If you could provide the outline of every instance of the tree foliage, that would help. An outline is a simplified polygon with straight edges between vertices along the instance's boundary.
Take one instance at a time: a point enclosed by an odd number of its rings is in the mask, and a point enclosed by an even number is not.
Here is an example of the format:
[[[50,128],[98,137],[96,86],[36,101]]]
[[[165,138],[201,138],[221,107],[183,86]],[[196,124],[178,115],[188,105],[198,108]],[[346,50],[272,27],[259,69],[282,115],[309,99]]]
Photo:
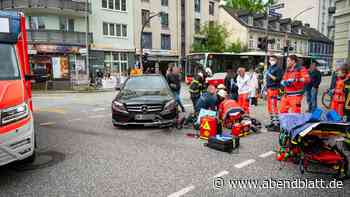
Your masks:
[[[229,44],[226,49],[226,52],[232,52],[237,53],[244,52],[248,51],[248,47],[243,43],[239,40],[236,40],[236,41]]]
[[[211,23],[208,23],[203,26],[202,27],[200,32],[199,33],[200,36],[196,37],[192,47],[192,51],[195,52],[224,52],[226,47],[226,42],[225,42],[228,35],[228,33],[225,27],[215,22]]]
[[[192,46],[192,52],[216,52],[220,53],[225,52],[236,52],[234,53],[244,52],[248,50],[246,46],[240,40],[230,43],[227,40],[229,33],[224,25],[222,25],[216,22],[212,22],[214,23],[208,23],[202,26],[201,30],[195,40]]]
[[[259,13],[264,12],[264,11],[267,6],[267,5],[271,5],[276,1],[272,0],[224,0],[226,6],[239,10],[246,10],[252,13]]]

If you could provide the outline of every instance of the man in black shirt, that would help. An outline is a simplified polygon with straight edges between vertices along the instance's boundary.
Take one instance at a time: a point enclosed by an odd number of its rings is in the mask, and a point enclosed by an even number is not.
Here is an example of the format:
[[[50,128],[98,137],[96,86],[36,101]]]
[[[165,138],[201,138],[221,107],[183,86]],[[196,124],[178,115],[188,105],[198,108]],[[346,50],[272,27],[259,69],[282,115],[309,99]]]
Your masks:
[[[315,62],[313,62],[310,66],[309,70],[310,82],[306,87],[306,93],[308,106],[308,110],[309,112],[313,112],[317,107],[317,98],[319,86],[321,82],[322,78],[322,75],[320,71],[319,71]]]
[[[169,72],[166,76],[166,78],[170,87],[170,88],[175,95],[176,96],[176,100],[177,104],[181,107],[182,112],[185,112],[185,109],[183,105],[182,104],[180,97],[181,84],[180,69],[176,65],[172,64],[169,67]]]

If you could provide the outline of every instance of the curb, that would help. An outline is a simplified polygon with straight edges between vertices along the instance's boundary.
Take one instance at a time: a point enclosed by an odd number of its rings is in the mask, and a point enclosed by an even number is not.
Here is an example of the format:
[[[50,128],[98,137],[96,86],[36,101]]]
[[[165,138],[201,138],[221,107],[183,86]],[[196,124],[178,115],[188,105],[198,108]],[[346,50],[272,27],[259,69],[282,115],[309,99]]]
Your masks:
[[[51,94],[57,94],[62,93],[60,94],[71,93],[91,93],[108,92],[113,92],[117,90],[113,89],[103,89],[101,90],[93,90],[89,91],[83,90],[61,90],[63,91],[59,90],[55,91],[56,90],[48,91],[32,91],[33,96],[34,95]]]

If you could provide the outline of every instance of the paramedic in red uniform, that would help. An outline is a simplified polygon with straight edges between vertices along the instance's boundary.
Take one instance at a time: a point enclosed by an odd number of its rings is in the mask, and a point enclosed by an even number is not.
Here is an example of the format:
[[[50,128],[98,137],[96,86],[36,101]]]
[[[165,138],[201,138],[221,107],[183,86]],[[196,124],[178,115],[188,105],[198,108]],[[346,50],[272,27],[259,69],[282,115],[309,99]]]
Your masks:
[[[267,97],[267,109],[270,115],[271,120],[271,125],[273,125],[272,122],[278,119],[278,99],[279,93],[281,86],[280,84],[282,79],[283,74],[283,70],[282,67],[277,64],[279,59],[275,56],[271,56],[269,60],[270,66],[267,71],[266,76]]]
[[[282,97],[281,102],[281,106],[280,113],[287,113],[290,111],[289,110],[294,113],[301,113],[301,108],[304,92],[305,86],[309,83],[310,79],[309,77],[308,70],[304,67],[303,67],[299,64],[298,63],[298,59],[296,55],[290,55],[287,60],[287,69],[282,79],[281,84],[285,91],[285,95]]]
[[[335,110],[339,115],[343,117],[344,116],[345,100],[346,95],[345,94],[345,81],[347,80],[348,76],[348,69],[346,65],[343,65],[338,72],[338,76],[337,76],[334,90],[332,92],[333,97],[332,95],[331,109]]]

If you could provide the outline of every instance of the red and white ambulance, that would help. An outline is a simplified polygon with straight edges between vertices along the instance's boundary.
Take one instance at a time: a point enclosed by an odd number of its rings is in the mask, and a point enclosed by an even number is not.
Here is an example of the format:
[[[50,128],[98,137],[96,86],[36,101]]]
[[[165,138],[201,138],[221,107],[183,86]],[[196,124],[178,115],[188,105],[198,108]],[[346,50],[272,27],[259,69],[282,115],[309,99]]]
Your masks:
[[[24,14],[17,12],[0,11],[0,166],[16,161],[30,162],[34,161],[35,155],[35,137],[33,119],[33,113],[31,87],[31,81],[30,68],[28,58],[28,48]]]

